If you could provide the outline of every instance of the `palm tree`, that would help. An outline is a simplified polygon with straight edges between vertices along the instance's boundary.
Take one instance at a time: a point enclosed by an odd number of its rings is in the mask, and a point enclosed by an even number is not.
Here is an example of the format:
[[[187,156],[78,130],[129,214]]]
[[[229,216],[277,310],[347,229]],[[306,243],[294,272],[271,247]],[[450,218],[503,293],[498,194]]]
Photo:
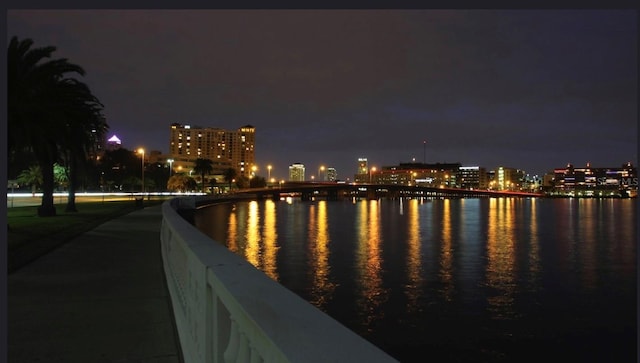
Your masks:
[[[18,40],[15,36],[11,39],[8,49],[7,67],[8,113],[8,151],[25,148],[32,151],[42,171],[43,182],[42,186],[43,192],[42,201],[38,211],[38,216],[52,216],[56,214],[53,198],[54,182],[53,167],[59,156],[58,143],[66,126],[60,122],[64,117],[64,111],[71,111],[67,108],[72,106],[72,102],[60,102],[60,97],[66,93],[64,85],[70,80],[64,76],[69,73],[84,75],[84,71],[80,66],[70,63],[65,59],[47,60],[57,48],[52,46],[32,48],[34,42],[30,39]]]
[[[65,211],[70,212],[76,212],[75,195],[78,183],[79,169],[86,169],[90,161],[89,157],[95,150],[96,141],[104,136],[108,127],[101,112],[103,106],[91,92],[85,84],[74,79],[68,79],[61,82],[60,102],[60,108],[57,114],[61,117],[60,122],[65,125],[63,136],[60,140],[60,152],[62,157],[67,164],[69,172],[68,202]]]
[[[56,163],[55,165],[54,163],[54,183],[58,185],[60,187],[68,187],[69,177],[68,169],[63,166]]]
[[[212,173],[213,169],[213,161],[209,159],[199,158],[195,160],[194,172],[201,176],[202,188],[202,192],[205,193],[205,174],[208,175]]]
[[[42,174],[39,165],[34,165],[22,171],[18,177],[18,183],[23,184],[31,185],[32,189],[32,193],[35,194],[36,190],[42,183]]]
[[[226,168],[223,174],[224,178],[224,180],[228,182],[229,186],[229,189],[231,189],[231,184],[235,178],[237,174],[237,171],[233,168]]]

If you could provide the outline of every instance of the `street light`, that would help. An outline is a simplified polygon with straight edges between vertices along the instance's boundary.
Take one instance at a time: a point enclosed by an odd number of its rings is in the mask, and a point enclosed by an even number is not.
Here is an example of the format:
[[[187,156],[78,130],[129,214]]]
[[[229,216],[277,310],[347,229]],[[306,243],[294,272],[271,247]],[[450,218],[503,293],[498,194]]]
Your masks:
[[[371,185],[372,181],[372,173],[373,173],[377,170],[376,167],[372,167],[370,170],[369,175],[369,182]]]
[[[268,172],[268,180],[271,180],[271,176],[270,175],[272,167],[273,166],[269,165],[267,166]]]
[[[324,166],[320,166],[318,172],[318,181],[322,181],[325,179],[321,178],[321,175],[325,168]]]
[[[144,195],[144,155],[145,151],[143,148],[139,148],[138,151],[139,154],[141,154],[141,163],[142,169],[141,167],[142,183],[142,192]]]
[[[171,177],[172,169],[172,163],[175,161],[172,159],[168,159],[167,162],[169,163],[170,167],[169,173],[169,177]]]

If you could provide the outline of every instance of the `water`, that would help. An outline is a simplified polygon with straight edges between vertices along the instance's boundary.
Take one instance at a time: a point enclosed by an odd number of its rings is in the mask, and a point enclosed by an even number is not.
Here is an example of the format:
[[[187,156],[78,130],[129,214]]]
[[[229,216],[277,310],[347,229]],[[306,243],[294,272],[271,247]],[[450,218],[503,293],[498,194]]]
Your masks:
[[[544,360],[582,362],[636,362],[637,322],[636,284],[637,201],[624,199],[541,199],[494,198],[490,199],[388,199],[353,201],[255,201],[218,205],[197,211],[196,226],[215,240],[223,243],[274,279],[403,362],[529,362]]]

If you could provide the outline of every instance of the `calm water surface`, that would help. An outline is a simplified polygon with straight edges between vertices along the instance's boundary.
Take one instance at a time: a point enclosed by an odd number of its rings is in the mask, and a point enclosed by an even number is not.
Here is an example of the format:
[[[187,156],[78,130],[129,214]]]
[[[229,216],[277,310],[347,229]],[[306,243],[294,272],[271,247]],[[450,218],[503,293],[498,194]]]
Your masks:
[[[637,322],[637,259],[637,200],[605,199],[542,199],[492,198],[488,199],[391,199],[351,201],[251,201],[218,205],[197,211],[196,227],[242,256],[269,276],[403,362],[530,362],[544,360],[576,362],[636,362]]]

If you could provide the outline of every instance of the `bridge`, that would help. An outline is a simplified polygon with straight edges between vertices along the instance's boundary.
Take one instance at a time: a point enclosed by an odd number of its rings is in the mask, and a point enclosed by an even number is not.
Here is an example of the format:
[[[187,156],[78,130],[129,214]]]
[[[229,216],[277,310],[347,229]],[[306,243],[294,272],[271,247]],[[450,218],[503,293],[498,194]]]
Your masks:
[[[297,196],[303,200],[322,199],[333,200],[359,198],[373,199],[384,198],[399,198],[403,197],[414,198],[424,197],[429,198],[472,198],[495,197],[544,197],[544,193],[537,193],[517,191],[505,191],[451,188],[444,188],[421,186],[412,186],[393,184],[342,183],[330,182],[286,182],[282,184],[261,188],[242,189],[234,194],[252,196],[259,199],[270,198],[278,200],[283,196]]]

